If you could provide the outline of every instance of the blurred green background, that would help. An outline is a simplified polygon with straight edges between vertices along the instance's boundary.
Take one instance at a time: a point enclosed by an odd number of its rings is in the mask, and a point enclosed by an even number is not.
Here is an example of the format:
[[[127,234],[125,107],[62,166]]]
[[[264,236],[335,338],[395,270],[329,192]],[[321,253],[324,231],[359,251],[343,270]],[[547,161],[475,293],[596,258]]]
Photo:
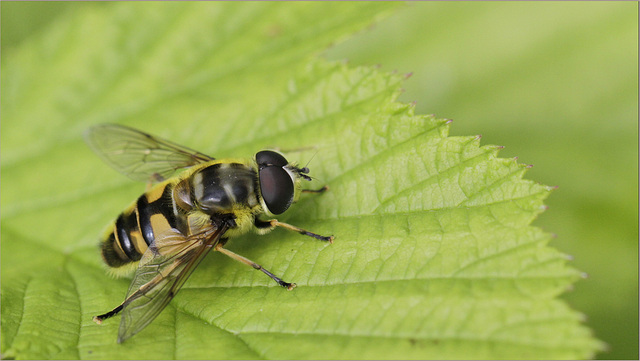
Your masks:
[[[483,144],[505,145],[502,157],[519,157],[519,162],[535,164],[526,177],[559,188],[548,198],[549,209],[534,224],[558,235],[551,245],[574,257],[573,265],[589,275],[564,296],[572,306],[587,316],[586,322],[600,339],[608,343],[610,350],[597,356],[602,359],[638,359],[638,2],[422,2],[408,4],[393,15],[369,29],[328,50],[322,55],[330,59],[347,59],[353,64],[379,64],[385,70],[412,73],[400,101],[417,101],[416,112],[454,119],[451,135],[483,134]],[[74,6],[110,6],[106,3],[26,3],[2,2],[2,61],[31,36],[46,30],[49,23]]]

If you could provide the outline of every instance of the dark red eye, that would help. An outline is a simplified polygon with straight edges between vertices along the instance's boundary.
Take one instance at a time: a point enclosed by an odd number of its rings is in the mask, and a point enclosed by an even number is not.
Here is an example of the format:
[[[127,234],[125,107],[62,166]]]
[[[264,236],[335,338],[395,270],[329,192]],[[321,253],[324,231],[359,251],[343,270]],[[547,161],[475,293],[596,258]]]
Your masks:
[[[276,152],[267,150],[265,151],[261,151],[256,154],[256,161],[260,168],[271,165],[274,166],[283,167],[287,165],[288,161],[280,154]]]
[[[294,184],[292,178],[286,170],[279,166],[266,166],[259,170],[259,179],[262,196],[267,207],[270,212],[275,215],[285,212],[290,206],[293,201],[294,195]]]

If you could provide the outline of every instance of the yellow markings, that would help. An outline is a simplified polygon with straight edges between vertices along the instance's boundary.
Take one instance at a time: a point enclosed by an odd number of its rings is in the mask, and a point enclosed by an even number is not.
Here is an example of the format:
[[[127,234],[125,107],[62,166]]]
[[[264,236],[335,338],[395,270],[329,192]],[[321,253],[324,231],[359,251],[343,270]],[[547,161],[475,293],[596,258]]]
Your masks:
[[[188,224],[189,234],[197,234],[201,230],[207,226],[210,221],[210,217],[202,212],[193,212],[188,214],[186,219]]]
[[[148,246],[147,245],[140,231],[138,230],[133,230],[129,232],[129,236],[133,246],[134,246],[135,250],[140,254],[144,254]]]
[[[226,234],[230,237],[235,237],[244,234],[253,229],[255,229],[254,224],[254,220],[256,215],[260,213],[259,206],[253,208],[249,208],[242,206],[234,205],[231,212],[235,217],[236,227],[231,229],[227,230]]]
[[[124,260],[128,259],[128,258],[125,253],[121,246],[117,230],[117,228],[114,223],[112,232],[114,236],[113,241],[114,245],[113,247],[116,252],[120,258]],[[111,239],[107,235],[105,243],[106,242],[107,242]]]
[[[137,270],[139,262],[135,261],[126,264],[120,267],[116,268],[109,267],[107,270],[108,274],[113,277],[118,278],[131,275],[135,271]]]
[[[161,198],[166,187],[166,184],[159,184],[149,190],[146,194],[146,196],[148,203],[152,203],[157,200]]]
[[[170,229],[171,229],[171,227],[168,222],[165,216],[161,214],[153,214],[150,218],[150,223],[155,235],[161,234],[162,233]]]

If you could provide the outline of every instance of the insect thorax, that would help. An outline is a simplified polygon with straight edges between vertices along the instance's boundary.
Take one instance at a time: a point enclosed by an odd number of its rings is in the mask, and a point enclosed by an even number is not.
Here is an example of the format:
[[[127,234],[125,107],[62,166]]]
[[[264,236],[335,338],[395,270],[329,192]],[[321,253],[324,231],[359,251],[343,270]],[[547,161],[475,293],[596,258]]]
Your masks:
[[[195,212],[190,212],[191,217],[205,214],[210,217],[233,216],[237,226],[227,232],[228,236],[234,236],[248,231],[253,224],[255,216],[263,212],[257,193],[258,181],[257,172],[250,166],[246,164],[233,162],[211,164],[198,170],[185,182],[189,182],[189,191],[188,197],[191,201],[189,205]],[[178,184],[174,192],[174,199],[179,206],[181,201],[186,198],[185,190]],[[198,220],[202,222],[206,221],[203,216],[198,216]],[[175,194],[180,192],[184,194]]]
[[[257,178],[257,172],[247,165],[239,163],[217,163],[201,169],[194,174],[191,180],[192,193],[194,204],[200,211],[212,215],[228,212],[239,206],[252,208],[259,205],[256,194]]]

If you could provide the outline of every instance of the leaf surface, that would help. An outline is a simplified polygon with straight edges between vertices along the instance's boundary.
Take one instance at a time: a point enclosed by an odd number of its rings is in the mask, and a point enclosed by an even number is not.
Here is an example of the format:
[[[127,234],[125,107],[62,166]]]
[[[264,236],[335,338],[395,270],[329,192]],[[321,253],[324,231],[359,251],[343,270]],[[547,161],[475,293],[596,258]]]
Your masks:
[[[403,77],[368,67],[352,67],[313,58],[330,43],[366,25],[396,5],[387,3],[159,3],[129,3],[102,7],[78,7],[53,24],[46,34],[29,39],[10,56],[3,72],[2,173],[2,353],[4,358],[100,359],[417,358],[587,358],[601,346],[581,323],[581,316],[556,298],[581,275],[566,265],[567,257],[547,245],[552,236],[529,225],[543,209],[550,188],[522,178],[527,166],[496,157],[500,146],[481,146],[479,137],[448,137],[449,120],[414,114],[412,106],[395,102]],[[249,157],[262,148],[279,147],[302,165],[309,163],[314,188],[327,183],[331,190],[322,195],[305,195],[281,220],[337,238],[332,246],[281,229],[264,236],[251,235],[231,240],[228,248],[257,262],[284,279],[299,284],[293,292],[284,291],[264,275],[219,254],[209,254],[165,311],[146,329],[120,346],[115,344],[118,318],[96,325],[90,319],[122,302],[130,280],[109,278],[102,266],[95,243],[103,228],[145,188],[117,174],[97,159],[81,141],[80,133],[91,124],[110,121],[133,126],[219,158],[231,156]]]

